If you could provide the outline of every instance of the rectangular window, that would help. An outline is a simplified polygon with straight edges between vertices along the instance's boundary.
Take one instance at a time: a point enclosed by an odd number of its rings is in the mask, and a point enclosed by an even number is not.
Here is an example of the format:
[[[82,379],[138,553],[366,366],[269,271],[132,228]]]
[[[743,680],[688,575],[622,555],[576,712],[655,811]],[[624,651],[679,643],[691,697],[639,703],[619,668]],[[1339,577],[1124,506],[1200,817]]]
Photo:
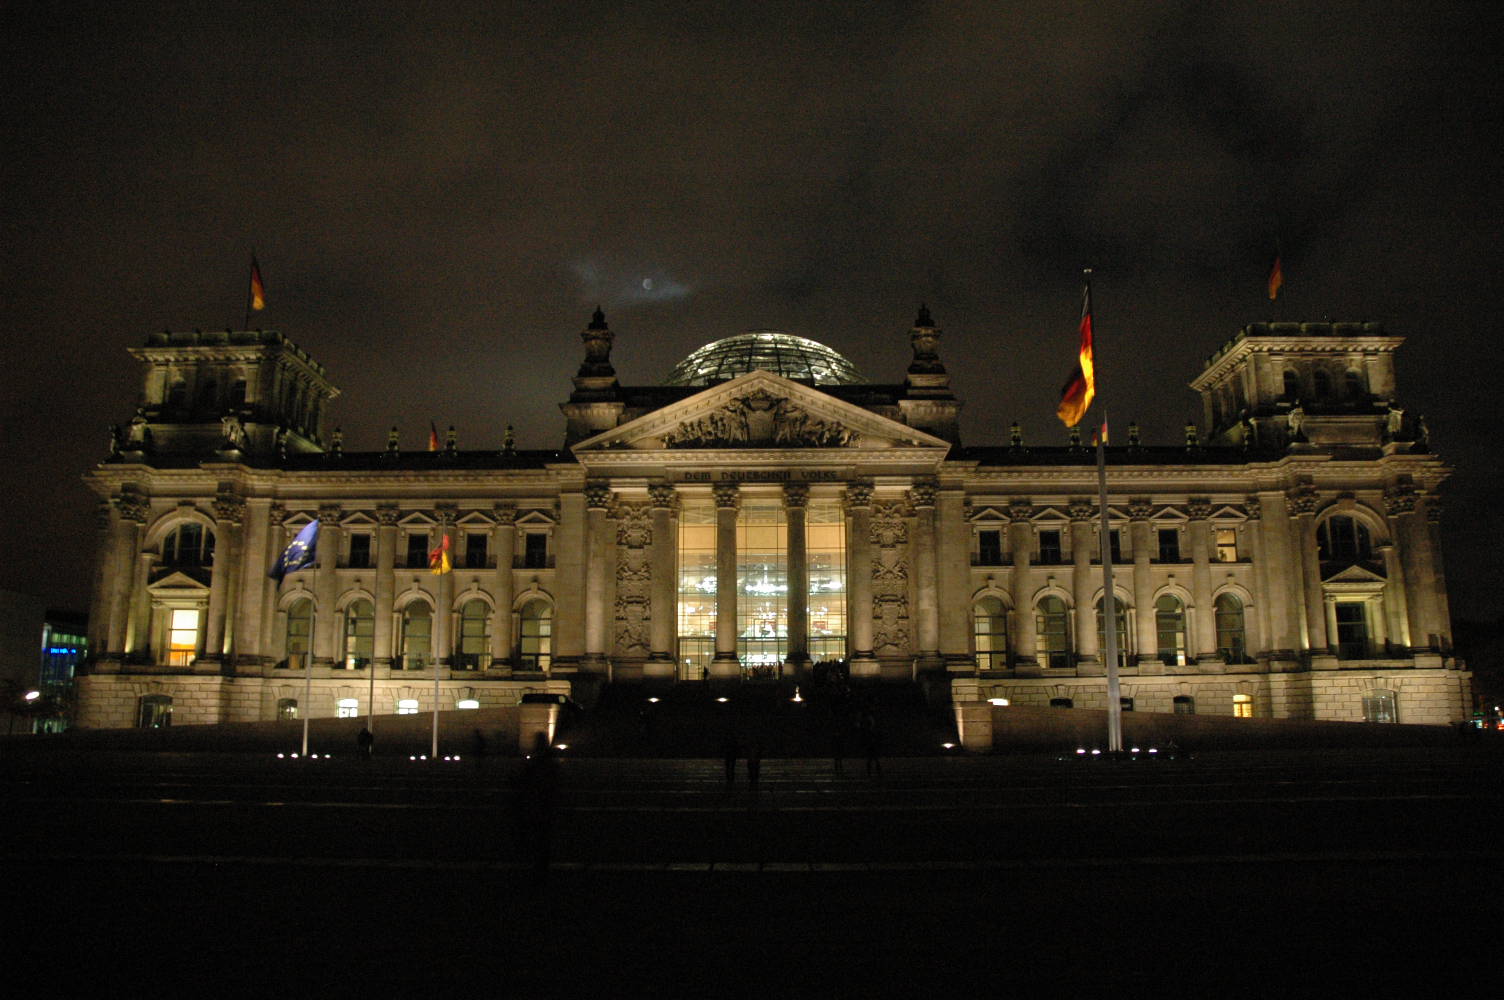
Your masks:
[[[168,643],[168,664],[174,666],[188,666],[196,656],[200,612],[196,609],[175,609],[170,612]]]
[[[470,532],[465,535],[465,549],[464,564],[466,568],[475,569],[486,568],[488,559],[487,534],[480,532]]]
[[[1216,560],[1222,562],[1236,562],[1238,558],[1237,533],[1236,529],[1226,528],[1216,529]]]
[[[548,535],[543,532],[529,532],[524,535],[523,568],[548,568]]]
[[[810,499],[806,517],[806,555],[808,582],[808,654],[814,662],[846,658],[846,621],[845,526],[841,506],[836,500]]]
[[[1121,537],[1119,529],[1111,529],[1109,532],[1109,545],[1111,561],[1115,564],[1123,562],[1121,544]]]
[[[1179,530],[1174,528],[1158,529],[1158,561],[1166,563],[1180,562]]]
[[[1334,608],[1337,628],[1338,655],[1340,659],[1365,659],[1371,656],[1369,645],[1366,606],[1364,602],[1337,602]]]
[[[405,565],[410,568],[423,567],[428,566],[429,540],[428,532],[410,532],[406,538],[406,552]]]
[[[371,568],[371,534],[366,532],[356,532],[349,535],[349,551],[348,566],[352,568]]]
[[[1061,534],[1059,530],[1040,530],[1039,535],[1039,563],[1045,565],[1055,565],[1060,563],[1062,559]]]
[[[978,538],[979,549],[978,554],[978,565],[992,566],[1001,565],[1003,561],[1002,556],[1001,531],[992,529],[978,531]]]
[[[1254,716],[1253,708],[1252,697],[1245,694],[1239,694],[1233,696],[1233,713],[1234,717],[1243,718],[1250,718]]]
[[[679,564],[677,606],[680,679],[702,680],[714,655],[717,595],[716,532],[716,512],[707,500],[687,499],[683,503],[678,536],[678,560]]]

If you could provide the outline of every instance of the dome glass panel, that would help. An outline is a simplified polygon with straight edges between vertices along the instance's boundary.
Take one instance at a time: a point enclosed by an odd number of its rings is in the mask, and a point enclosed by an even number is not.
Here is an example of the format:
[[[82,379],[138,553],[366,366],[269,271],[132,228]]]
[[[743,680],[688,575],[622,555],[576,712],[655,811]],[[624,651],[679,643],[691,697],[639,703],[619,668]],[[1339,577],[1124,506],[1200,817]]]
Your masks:
[[[761,369],[786,378],[822,384],[861,384],[867,381],[849,360],[825,345],[809,339],[778,331],[765,330],[750,332],[722,339],[698,348],[675,367],[662,384],[674,386],[699,386],[727,380]]]

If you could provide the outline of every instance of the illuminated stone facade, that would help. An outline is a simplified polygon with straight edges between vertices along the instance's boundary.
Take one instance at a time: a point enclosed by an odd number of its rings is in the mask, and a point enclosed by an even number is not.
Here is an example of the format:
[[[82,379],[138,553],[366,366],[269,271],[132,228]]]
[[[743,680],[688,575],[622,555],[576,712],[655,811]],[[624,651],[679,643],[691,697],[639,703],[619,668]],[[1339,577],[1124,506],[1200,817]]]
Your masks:
[[[637,680],[763,679],[803,671],[812,660],[847,659],[853,677],[947,680],[956,701],[1104,706],[1094,453],[1077,441],[1047,448],[1020,439],[963,447],[937,328],[923,310],[909,333],[914,358],[902,382],[872,383],[823,344],[764,331],[697,350],[662,386],[622,387],[610,362],[614,336],[599,311],[581,335],[586,353],[567,403],[563,450],[425,450],[346,453],[325,412],[336,391],[316,362],[276,333],[161,334],[133,352],[146,368],[144,403],[87,479],[102,500],[90,643],[100,653],[80,685],[81,726],[268,720],[276,717],[431,710],[436,671],[441,708],[515,704],[524,691]],[[1396,402],[1392,357],[1401,340],[1370,324],[1279,324],[1242,330],[1192,383],[1204,401],[1204,420],[1175,445],[1142,445],[1130,426],[1107,452],[1124,697],[1135,711],[1441,723],[1462,719],[1470,705],[1469,676],[1455,659],[1437,533],[1438,487],[1449,471],[1427,448],[1425,428]],[[317,564],[274,581],[267,573],[291,538],[314,518],[320,523]],[[454,571],[434,575],[428,557],[447,537]]]

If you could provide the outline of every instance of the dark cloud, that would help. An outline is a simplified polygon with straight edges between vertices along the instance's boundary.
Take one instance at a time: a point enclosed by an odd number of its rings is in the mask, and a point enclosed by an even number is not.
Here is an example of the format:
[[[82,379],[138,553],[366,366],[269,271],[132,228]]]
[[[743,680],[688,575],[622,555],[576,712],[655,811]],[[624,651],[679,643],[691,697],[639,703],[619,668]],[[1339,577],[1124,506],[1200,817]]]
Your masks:
[[[455,423],[463,446],[494,443],[512,422],[524,447],[554,445],[588,310],[602,303],[618,333],[616,364],[626,381],[655,381],[695,345],[748,328],[779,327],[850,353],[873,378],[898,378],[907,360],[906,327],[922,298],[942,322],[971,441],[999,440],[1016,417],[1036,439],[1062,435],[1049,414],[1071,344],[1080,267],[1096,268],[1104,389],[1115,413],[1170,441],[1195,404],[1184,385],[1204,357],[1244,323],[1270,317],[1379,319],[1410,339],[1399,360],[1406,405],[1427,414],[1440,448],[1458,464],[1448,542],[1460,611],[1493,614],[1485,595],[1504,578],[1486,555],[1501,537],[1478,401],[1492,398],[1487,365],[1456,362],[1492,355],[1500,257],[1498,15],[1479,6],[1399,3],[366,4],[258,3],[8,7],[4,13],[6,200],[0,211],[8,523],[6,585],[80,603],[89,545],[89,501],[75,477],[103,453],[105,424],[128,415],[138,387],[125,350],[150,330],[239,324],[246,257],[255,247],[270,289],[265,319],[320,357],[344,391],[336,409],[350,448],[379,448],[386,427]],[[1276,310],[1262,296],[1262,275],[1277,237],[1289,280]],[[39,585],[37,566],[62,567]]]

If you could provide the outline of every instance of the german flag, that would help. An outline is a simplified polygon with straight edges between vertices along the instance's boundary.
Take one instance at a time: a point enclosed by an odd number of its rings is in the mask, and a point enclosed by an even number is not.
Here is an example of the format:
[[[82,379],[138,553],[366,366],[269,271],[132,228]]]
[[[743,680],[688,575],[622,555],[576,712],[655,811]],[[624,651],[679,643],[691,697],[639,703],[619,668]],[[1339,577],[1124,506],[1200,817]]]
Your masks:
[[[431,571],[434,575],[452,572],[452,561],[450,553],[451,544],[449,535],[446,531],[441,537],[440,544],[429,553],[429,560]]]
[[[1095,395],[1093,348],[1093,333],[1090,280],[1084,286],[1082,313],[1079,324],[1080,342],[1077,365],[1063,386],[1057,416],[1069,427],[1074,427],[1082,420]]]
[[[1281,256],[1277,252],[1271,264],[1267,280],[1267,287],[1268,297],[1271,301],[1275,300],[1284,281],[1283,277]]]
[[[440,449],[439,436],[435,425],[431,420],[430,429],[430,433],[428,441],[427,450],[431,452],[436,452]]]
[[[264,284],[256,257],[252,254],[250,267],[249,286],[249,294],[250,310],[255,311],[265,310],[265,291]]]

